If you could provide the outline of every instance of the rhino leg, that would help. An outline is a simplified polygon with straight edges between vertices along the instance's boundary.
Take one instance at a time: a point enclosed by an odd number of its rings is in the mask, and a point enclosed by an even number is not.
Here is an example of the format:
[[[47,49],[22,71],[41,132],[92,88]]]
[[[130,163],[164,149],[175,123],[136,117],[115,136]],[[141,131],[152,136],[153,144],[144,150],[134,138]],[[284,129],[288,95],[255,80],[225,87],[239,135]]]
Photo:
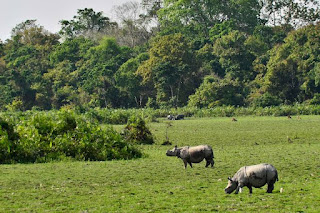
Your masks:
[[[187,168],[187,161],[185,159],[183,160],[185,169]]]
[[[240,189],[239,185],[236,189],[235,194],[238,194]]]
[[[208,167],[209,166],[211,162],[208,160],[206,160],[206,166],[204,167]]]
[[[208,167],[211,163],[211,167],[213,167],[214,163],[213,159],[206,159],[206,166],[204,167]]]
[[[211,162],[211,167],[215,166],[214,165],[214,161],[212,157]]]
[[[268,184],[267,193],[272,193],[272,192],[274,188],[274,184],[277,180],[277,176],[276,176],[273,178],[268,182],[266,183]]]
[[[267,193],[272,193],[272,192],[274,188],[274,183],[268,183]]]
[[[244,185],[243,183],[239,183],[236,189],[235,194],[238,194],[240,189],[241,192],[243,190],[241,189],[245,186]]]

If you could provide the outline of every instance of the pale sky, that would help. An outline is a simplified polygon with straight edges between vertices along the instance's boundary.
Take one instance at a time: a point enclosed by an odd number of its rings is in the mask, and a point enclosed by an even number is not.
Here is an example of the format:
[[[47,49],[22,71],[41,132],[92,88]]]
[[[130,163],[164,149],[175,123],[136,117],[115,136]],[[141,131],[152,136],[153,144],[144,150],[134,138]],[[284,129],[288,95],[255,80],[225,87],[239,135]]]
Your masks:
[[[131,1],[142,2],[139,0],[0,0],[0,38],[3,42],[10,37],[11,31],[16,25],[29,19],[36,19],[38,24],[42,26],[47,30],[54,33],[58,32],[60,30],[60,26],[59,21],[65,19],[63,20],[68,20],[72,19],[74,15],[76,15],[78,9],[91,8],[96,12],[104,11],[104,16],[112,18],[112,8],[115,6],[121,5],[124,3]]]

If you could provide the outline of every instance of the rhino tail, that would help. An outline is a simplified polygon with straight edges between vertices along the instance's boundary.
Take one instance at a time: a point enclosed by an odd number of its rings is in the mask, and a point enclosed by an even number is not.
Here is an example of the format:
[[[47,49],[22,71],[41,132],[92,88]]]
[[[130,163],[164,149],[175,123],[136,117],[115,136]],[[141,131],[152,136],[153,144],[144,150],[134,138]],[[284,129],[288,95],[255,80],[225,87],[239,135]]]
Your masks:
[[[275,183],[277,181],[279,181],[278,174],[277,170],[275,170],[275,175],[274,179]]]

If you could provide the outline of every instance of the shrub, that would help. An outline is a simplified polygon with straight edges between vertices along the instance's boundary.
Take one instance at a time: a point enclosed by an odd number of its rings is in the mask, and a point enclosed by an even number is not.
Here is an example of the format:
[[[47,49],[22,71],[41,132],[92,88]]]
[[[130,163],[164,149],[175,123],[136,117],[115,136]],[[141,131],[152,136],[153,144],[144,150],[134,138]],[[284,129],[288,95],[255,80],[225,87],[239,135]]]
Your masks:
[[[282,102],[282,100],[276,96],[274,96],[267,92],[262,95],[259,96],[253,99],[251,105],[254,106],[261,107],[276,106],[280,105]]]
[[[0,116],[0,159],[2,159],[5,161],[10,161],[10,154],[15,152],[17,145],[17,141],[19,137],[17,133],[14,130],[13,125],[6,121],[2,118]]]
[[[319,105],[320,103],[320,93],[318,93],[314,94],[314,97],[310,100],[310,104],[313,105]]]
[[[145,122],[141,117],[137,116],[131,116],[123,132],[123,133],[125,140],[133,143],[140,144],[153,144],[154,142],[153,136],[152,135],[150,131],[147,127]]]
[[[45,162],[55,160],[60,160],[68,158],[80,160],[98,160],[129,159],[141,157],[142,153],[131,144],[127,143],[119,134],[111,128],[107,128],[106,130],[102,130],[96,122],[89,122],[72,112],[62,111],[55,112],[51,111],[49,112],[35,112],[31,115],[26,115],[15,125],[7,123],[2,119],[0,119],[1,128],[0,129],[0,163],[23,162]]]

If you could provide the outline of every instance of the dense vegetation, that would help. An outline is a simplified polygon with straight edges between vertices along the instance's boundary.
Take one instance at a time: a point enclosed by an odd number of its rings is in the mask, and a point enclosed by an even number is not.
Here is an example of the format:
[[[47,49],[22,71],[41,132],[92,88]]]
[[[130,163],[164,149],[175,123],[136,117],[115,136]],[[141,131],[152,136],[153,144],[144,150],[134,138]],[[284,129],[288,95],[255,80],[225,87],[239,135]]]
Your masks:
[[[42,212],[218,212],[319,212],[320,185],[319,181],[320,143],[320,116],[292,116],[291,120],[286,117],[237,117],[238,122],[232,122],[230,118],[190,118],[180,121],[170,121],[172,125],[168,130],[168,136],[173,145],[164,147],[160,145],[166,138],[167,121],[162,120],[158,122],[149,124],[150,129],[155,138],[155,145],[140,145],[148,157],[135,160],[124,160],[97,162],[57,162],[41,164],[26,164],[0,165],[0,212],[31,212],[36,210]],[[278,169],[279,179],[272,194],[266,193],[266,185],[260,189],[253,188],[253,194],[249,196],[249,190],[245,187],[242,194],[225,194],[224,189],[227,184],[227,177],[233,175],[241,166],[255,164],[264,162],[271,163]],[[213,169],[205,167],[205,163],[195,164],[193,168],[184,169],[183,162],[175,157],[168,157],[164,154],[175,145],[181,146],[207,144],[212,145],[215,156],[215,165]],[[125,125],[118,125],[113,128],[121,130]]]
[[[33,20],[27,20],[14,28],[10,39],[0,42],[0,110],[59,109],[63,107],[78,107],[84,110],[94,107],[122,108],[149,107],[157,108],[186,106],[208,108],[225,105],[261,107],[295,103],[320,104],[320,40],[319,5],[318,1],[300,1],[288,0],[284,1],[252,0],[233,1],[142,0],[141,4],[129,2],[116,8],[117,19],[113,21],[102,13],[87,8],[79,10],[72,20],[61,20],[61,31],[57,34],[50,33]]]
[[[159,122],[170,113],[174,115],[182,113],[188,118],[247,116],[287,116],[289,119],[291,116],[316,115],[320,115],[320,106],[302,105],[287,106],[281,105],[282,106],[264,107],[252,107],[248,108],[244,107],[236,107],[232,106],[203,109],[189,107],[168,109],[99,109],[90,109],[82,114],[80,111],[62,109],[58,110],[45,111],[5,112],[0,113],[0,164],[5,163],[47,162],[51,161],[70,160],[74,159],[79,160],[91,160],[95,161],[121,159],[129,159],[143,157],[141,151],[137,149],[136,144],[154,144],[155,140],[154,136],[150,131],[146,121],[151,122]],[[100,129],[100,124],[121,124],[126,126],[116,131],[109,127],[104,130]],[[169,121],[167,128],[167,133],[171,125]],[[167,136],[164,141],[171,142]]]
[[[34,112],[30,111],[25,113],[3,114],[0,117],[0,163],[9,163],[44,162],[70,159],[100,161],[118,159],[129,159],[141,157],[142,153],[135,147],[125,139],[117,132],[110,127],[106,129],[102,130],[96,121],[87,122],[84,118],[69,111]]]

